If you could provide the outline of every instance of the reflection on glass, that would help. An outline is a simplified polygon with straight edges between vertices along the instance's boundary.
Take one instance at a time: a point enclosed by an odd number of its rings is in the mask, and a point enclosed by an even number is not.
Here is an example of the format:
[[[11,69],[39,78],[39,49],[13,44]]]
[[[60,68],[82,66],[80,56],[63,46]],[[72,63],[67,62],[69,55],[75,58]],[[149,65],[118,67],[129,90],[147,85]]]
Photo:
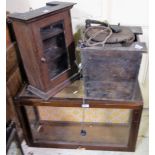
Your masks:
[[[127,146],[128,144],[129,137],[130,131],[132,110],[128,109],[117,109],[95,108],[88,108],[60,107],[38,106],[37,108],[39,115],[39,120],[31,114],[29,114],[30,110],[34,107],[30,106],[25,106],[27,113],[29,122],[31,125],[31,129],[34,140],[40,142],[61,142],[79,144],[83,144],[104,145],[111,145],[118,146],[116,145]],[[86,133],[86,135],[82,135],[81,132],[83,129]]]
[[[7,155],[22,155],[21,151],[15,141],[11,141],[13,142],[11,143],[7,153]]]
[[[44,54],[48,66],[48,70],[50,78],[51,79],[58,75],[67,69],[68,69],[68,58],[66,46],[64,32],[63,25],[63,21],[56,23],[45,27],[41,29],[41,34],[43,42]]]

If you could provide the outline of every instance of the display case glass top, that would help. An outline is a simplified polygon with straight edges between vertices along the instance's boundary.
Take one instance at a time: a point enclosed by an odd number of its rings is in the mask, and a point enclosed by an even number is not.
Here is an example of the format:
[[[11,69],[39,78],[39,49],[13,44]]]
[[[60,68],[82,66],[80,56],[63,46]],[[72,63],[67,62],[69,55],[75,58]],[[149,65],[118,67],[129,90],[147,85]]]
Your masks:
[[[126,92],[127,90],[125,92],[121,91],[118,92],[117,90],[111,89],[111,93],[110,91],[108,92],[110,96],[113,92],[114,95],[109,98],[110,97],[103,97],[97,96],[94,98],[87,97],[85,93],[84,92],[84,83],[82,79],[77,79],[79,80],[76,80],[71,84],[67,86],[62,90],[58,93],[49,99],[47,102],[53,101],[56,99],[60,99],[63,103],[63,99],[65,104],[65,99],[70,100],[77,100],[81,101],[81,105],[83,100],[83,99],[93,101],[101,101],[104,105],[104,101],[108,101],[111,102],[111,100],[114,104],[118,104],[118,102],[124,103],[132,103],[141,102],[142,104],[142,100],[141,91],[138,82],[138,80],[136,83],[132,92],[130,92],[130,98],[123,98],[124,97],[123,96]],[[27,100],[36,99],[37,101],[41,101],[42,100],[35,95],[26,90],[26,85],[19,94],[18,96],[21,100],[22,99],[26,98]],[[119,96],[123,97],[122,98],[118,98],[117,99],[116,92]],[[119,82],[118,85],[119,87]],[[127,89],[129,88],[125,88]]]

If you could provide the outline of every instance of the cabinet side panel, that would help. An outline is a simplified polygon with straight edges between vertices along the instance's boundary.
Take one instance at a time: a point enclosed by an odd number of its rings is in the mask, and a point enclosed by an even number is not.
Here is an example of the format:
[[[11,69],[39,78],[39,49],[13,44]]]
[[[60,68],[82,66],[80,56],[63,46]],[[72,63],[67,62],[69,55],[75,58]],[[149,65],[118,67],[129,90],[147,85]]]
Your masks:
[[[66,11],[65,16],[66,16],[66,20],[64,21],[65,25],[65,31],[66,31],[65,35],[66,37],[68,50],[70,58],[70,62],[72,67],[75,66],[75,45],[73,35],[72,29],[72,25],[71,20],[70,11],[68,11],[70,10]],[[76,70],[76,67],[73,68]]]
[[[17,21],[13,22],[14,29],[16,36],[20,52],[26,73],[30,84],[37,88],[42,90],[43,88],[42,80],[40,72],[39,65],[37,64],[36,57],[36,50],[35,48],[33,39],[31,30],[29,25],[24,24]]]

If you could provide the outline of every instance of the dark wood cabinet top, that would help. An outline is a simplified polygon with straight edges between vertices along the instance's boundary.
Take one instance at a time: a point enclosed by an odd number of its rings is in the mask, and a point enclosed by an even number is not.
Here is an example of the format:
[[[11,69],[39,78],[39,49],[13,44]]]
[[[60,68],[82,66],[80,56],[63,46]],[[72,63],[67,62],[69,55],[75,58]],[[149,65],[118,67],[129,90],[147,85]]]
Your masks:
[[[9,15],[9,18],[16,20],[21,20],[19,21],[27,22],[33,19],[37,19],[35,18],[42,16],[46,16],[47,14],[47,17],[49,13],[50,15],[56,13],[58,11],[63,10],[69,8],[73,8],[71,7],[77,3],[62,2],[54,1],[52,2],[48,2],[46,5],[46,6],[30,11],[22,13],[14,13]]]

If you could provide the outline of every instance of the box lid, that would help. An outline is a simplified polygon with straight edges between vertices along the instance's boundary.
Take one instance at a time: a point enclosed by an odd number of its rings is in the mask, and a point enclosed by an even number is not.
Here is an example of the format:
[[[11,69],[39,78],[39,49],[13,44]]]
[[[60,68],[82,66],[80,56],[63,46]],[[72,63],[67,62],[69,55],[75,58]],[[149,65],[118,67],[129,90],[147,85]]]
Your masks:
[[[102,52],[107,51],[119,51],[132,52],[147,53],[148,50],[147,49],[146,43],[144,42],[134,42],[129,46],[123,46],[120,44],[105,44],[105,45],[104,47],[100,46],[88,47],[80,48],[81,50],[81,52],[89,52],[91,48],[92,51],[94,49],[96,51],[104,51]]]

